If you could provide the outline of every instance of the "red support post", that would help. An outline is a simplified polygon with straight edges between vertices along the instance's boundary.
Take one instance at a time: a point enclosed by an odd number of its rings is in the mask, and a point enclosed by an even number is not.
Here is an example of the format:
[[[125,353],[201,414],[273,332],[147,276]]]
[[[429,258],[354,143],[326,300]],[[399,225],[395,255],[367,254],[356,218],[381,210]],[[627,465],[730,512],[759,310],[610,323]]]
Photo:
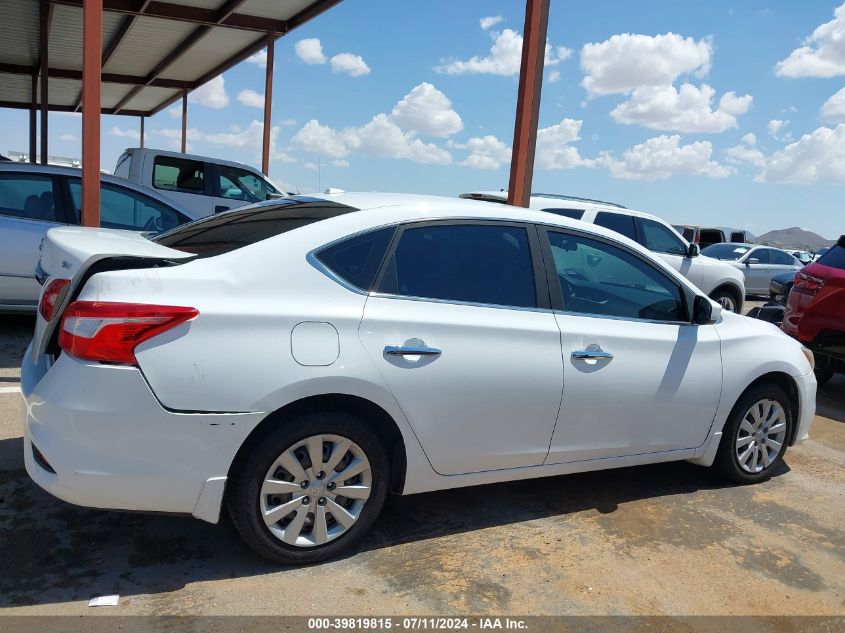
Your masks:
[[[523,45],[510,172],[510,180],[508,192],[508,203],[514,205],[528,207],[531,193],[542,83],[549,8],[549,0],[526,0],[526,8]]]
[[[271,114],[272,108],[272,86],[274,63],[274,47],[275,37],[273,33],[268,33],[267,38],[267,54],[265,80],[263,140],[262,153],[262,171],[265,176],[269,176],[270,152],[270,137],[272,122]]]
[[[82,226],[98,227],[100,223],[100,121],[101,99],[101,75],[103,0],[84,0],[83,9],[83,61],[82,114]]]
[[[41,118],[40,161],[41,165],[47,165],[48,157],[48,108],[49,104],[48,83],[48,58],[51,6],[47,0],[40,0],[39,35],[40,49],[39,53],[40,73],[40,110]]]
[[[145,118],[146,117],[142,116],[140,118],[140,148],[144,148]]]
[[[31,105],[29,113],[29,162],[33,164],[37,162],[36,158],[37,150],[37,104],[38,76],[36,72],[32,76],[31,99]]]
[[[181,140],[181,152],[186,154],[187,126],[187,113],[188,103],[187,99],[188,95],[188,90],[183,90],[182,97],[182,117]]]

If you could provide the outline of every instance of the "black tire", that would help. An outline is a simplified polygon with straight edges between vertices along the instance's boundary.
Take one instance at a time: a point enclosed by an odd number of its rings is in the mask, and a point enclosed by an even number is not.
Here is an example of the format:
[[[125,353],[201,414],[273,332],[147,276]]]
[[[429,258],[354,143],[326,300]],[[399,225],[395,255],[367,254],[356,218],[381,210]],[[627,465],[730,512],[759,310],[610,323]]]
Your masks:
[[[327,410],[311,412],[288,419],[255,442],[230,480],[226,500],[228,511],[236,528],[246,543],[261,556],[276,563],[298,565],[314,563],[333,557],[354,545],[371,527],[384,505],[389,481],[389,464],[384,446],[374,431],[354,416],[338,411]],[[260,506],[261,486],[268,471],[282,453],[304,439],[318,434],[339,436],[349,439],[360,447],[369,462],[371,475],[370,493],[355,523],[342,534],[322,545],[302,547],[285,543],[272,533],[262,518]]]
[[[788,397],[778,386],[770,384],[762,384],[749,389],[741,396],[731,412],[725,425],[714,465],[723,476],[739,484],[753,484],[769,479],[774,471],[782,462],[793,427],[794,422]],[[754,404],[765,399],[773,400],[780,405],[785,414],[786,426],[783,442],[775,458],[771,460],[770,465],[763,468],[760,472],[752,473],[746,470],[740,465],[736,449],[739,428],[745,416]]]
[[[815,367],[814,372],[816,378],[817,384],[819,387],[823,386],[833,377],[834,373],[830,368],[817,366]]]
[[[740,313],[742,306],[742,301],[738,298],[734,292],[727,288],[719,288],[710,295],[710,298],[724,307],[723,302],[724,300],[728,300],[734,305],[734,309],[729,311]]]

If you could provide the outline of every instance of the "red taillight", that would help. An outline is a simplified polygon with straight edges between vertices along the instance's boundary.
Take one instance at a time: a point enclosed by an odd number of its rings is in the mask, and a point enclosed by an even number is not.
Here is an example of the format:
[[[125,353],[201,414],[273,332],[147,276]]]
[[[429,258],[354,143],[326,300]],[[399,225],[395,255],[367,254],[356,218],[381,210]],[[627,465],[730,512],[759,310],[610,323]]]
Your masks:
[[[70,283],[70,279],[52,279],[46,287],[39,303],[39,313],[47,322],[52,319],[58,297]]]
[[[799,271],[795,277],[793,290],[797,291],[804,294],[813,295],[823,286],[824,280]]]
[[[137,364],[134,351],[139,344],[197,316],[199,312],[193,307],[78,301],[71,304],[63,313],[59,343],[60,347],[71,355],[84,360]]]

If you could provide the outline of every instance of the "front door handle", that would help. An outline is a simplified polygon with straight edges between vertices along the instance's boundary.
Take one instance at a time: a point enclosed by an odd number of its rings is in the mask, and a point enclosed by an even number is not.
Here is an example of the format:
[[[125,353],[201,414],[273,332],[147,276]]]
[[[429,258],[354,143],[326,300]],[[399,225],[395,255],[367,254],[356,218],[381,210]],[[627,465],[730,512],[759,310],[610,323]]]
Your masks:
[[[412,355],[431,356],[437,356],[442,354],[442,350],[422,345],[414,345],[410,346],[385,346],[384,351],[385,355],[398,356],[408,356]]]
[[[590,349],[588,350],[573,350],[570,357],[575,360],[609,360],[614,358],[613,353],[607,351]]]

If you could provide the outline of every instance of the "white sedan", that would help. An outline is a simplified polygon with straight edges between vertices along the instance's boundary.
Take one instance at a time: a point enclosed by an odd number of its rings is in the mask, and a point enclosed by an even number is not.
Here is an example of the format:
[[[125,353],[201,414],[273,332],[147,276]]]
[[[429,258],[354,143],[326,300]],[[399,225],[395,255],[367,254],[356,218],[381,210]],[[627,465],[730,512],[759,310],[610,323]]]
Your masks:
[[[214,524],[225,505],[244,540],[263,556],[282,563],[307,563],[330,557],[351,546],[373,525],[390,490],[402,494],[675,460],[716,467],[734,482],[751,483],[768,478],[778,467],[788,446],[807,437],[816,404],[812,354],[770,324],[726,312],[643,247],[611,230],[556,215],[497,204],[422,196],[344,193],[322,199],[297,197],[272,201],[199,220],[150,241],[130,232],[63,227],[49,231],[41,265],[51,276],[42,294],[34,339],[21,368],[26,405],[25,462],[34,481],[59,498],[82,506],[189,514]]]

